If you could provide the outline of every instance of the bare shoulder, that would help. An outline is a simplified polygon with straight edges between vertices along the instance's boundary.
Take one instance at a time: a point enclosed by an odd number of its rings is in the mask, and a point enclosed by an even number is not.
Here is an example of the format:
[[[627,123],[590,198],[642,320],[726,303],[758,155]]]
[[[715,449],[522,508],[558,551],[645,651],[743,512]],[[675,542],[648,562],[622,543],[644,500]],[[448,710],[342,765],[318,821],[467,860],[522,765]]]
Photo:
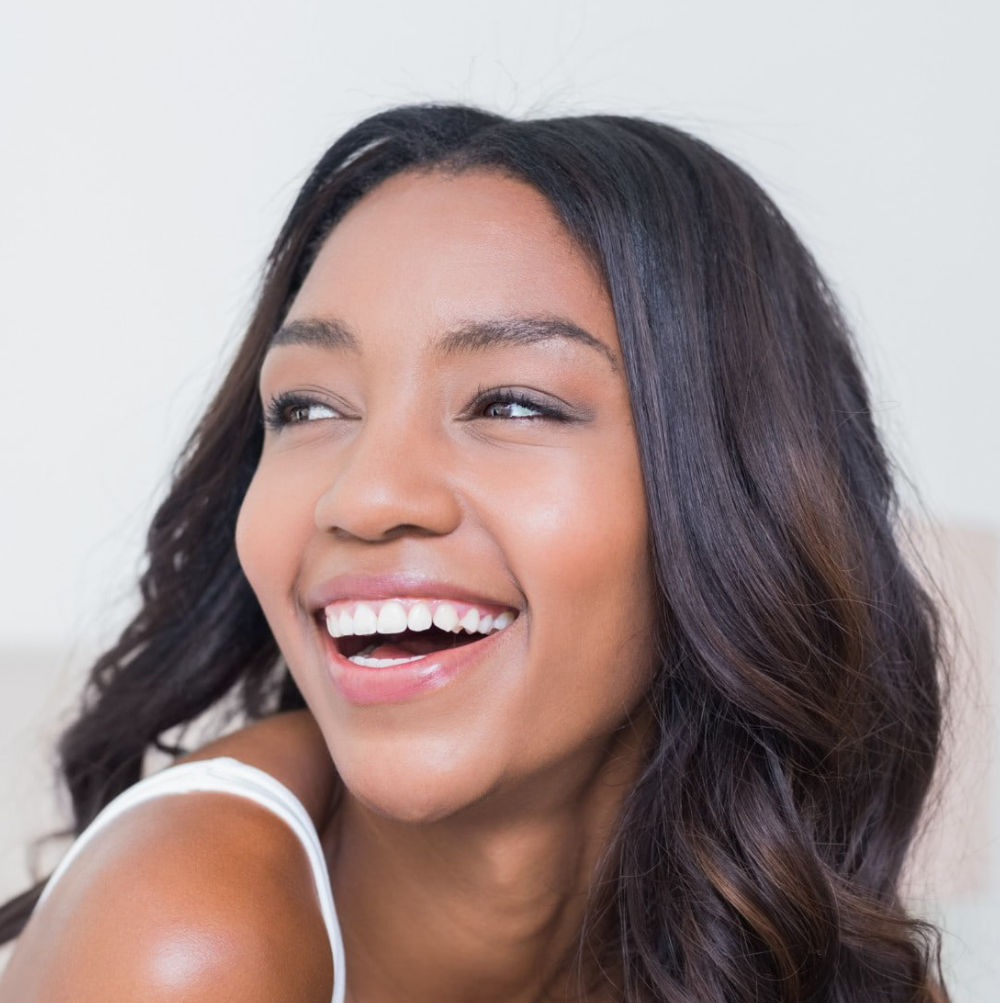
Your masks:
[[[337,777],[323,737],[311,714],[304,710],[278,714],[255,722],[220,738],[177,761],[182,762],[229,756],[269,773],[295,794],[306,809],[318,830],[330,816],[339,787]]]
[[[295,835],[274,815],[249,800],[225,794],[199,793],[161,797],[130,809],[96,835],[70,867],[26,927],[0,984],[0,997],[25,1003],[105,1003],[116,1000],[265,1003],[327,1003],[333,986],[330,950],[306,854]]]

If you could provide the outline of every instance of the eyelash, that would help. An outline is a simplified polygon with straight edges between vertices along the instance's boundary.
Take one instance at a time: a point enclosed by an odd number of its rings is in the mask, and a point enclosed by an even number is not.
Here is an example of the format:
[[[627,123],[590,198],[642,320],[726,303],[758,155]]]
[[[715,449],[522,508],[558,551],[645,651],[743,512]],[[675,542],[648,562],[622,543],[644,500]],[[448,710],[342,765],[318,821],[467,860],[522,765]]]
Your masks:
[[[307,408],[319,406],[333,409],[332,406],[316,399],[297,393],[283,393],[271,397],[264,408],[264,424],[269,430],[277,432],[289,425],[300,423],[290,419],[289,412],[295,408]]]
[[[468,408],[469,412],[480,412],[492,404],[512,404],[521,406],[537,412],[535,416],[507,419],[489,417],[485,420],[508,420],[533,422],[542,420],[569,421],[569,416],[559,409],[547,403],[542,402],[521,391],[500,388],[486,389],[480,388]],[[308,422],[297,422],[290,417],[290,412],[296,408],[326,407],[335,410],[332,405],[311,397],[292,392],[279,394],[270,398],[265,407],[264,416],[265,426],[272,431],[279,431],[289,425]],[[486,417],[475,413],[472,417]]]
[[[494,388],[489,389],[479,388],[468,410],[478,412],[493,404],[515,404],[539,412],[536,416],[528,418],[508,419],[519,421],[536,421],[545,419],[559,421],[569,421],[568,415],[553,405],[541,401],[522,391],[512,389]],[[495,418],[486,420],[505,420]]]

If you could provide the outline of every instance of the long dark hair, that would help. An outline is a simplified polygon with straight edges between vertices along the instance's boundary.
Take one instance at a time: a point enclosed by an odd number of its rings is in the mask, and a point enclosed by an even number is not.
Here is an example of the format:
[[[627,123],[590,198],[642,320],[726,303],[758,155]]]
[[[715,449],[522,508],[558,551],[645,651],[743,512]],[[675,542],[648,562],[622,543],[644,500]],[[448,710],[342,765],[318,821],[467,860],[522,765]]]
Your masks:
[[[591,116],[518,122],[466,107],[414,106],[389,111],[362,121],[329,149],[305,183],[270,255],[257,307],[233,366],[182,457],[171,490],[151,525],[140,612],[91,671],[85,710],[60,741],[60,756],[79,834],[109,801],[140,778],[145,751],[228,695],[251,717],[302,704],[237,561],[233,539],[237,512],[261,451],[262,425],[256,382],[264,352],[327,234],[353,202],[391,175],[407,170],[494,170],[528,182],[544,195],[603,275],[615,313],[631,394],[650,517],[660,614],[656,643],[661,665],[647,697],[660,728],[642,775],[627,798],[580,948],[629,1001],[926,1001],[932,999],[937,942],[933,929],[908,917],[900,900],[899,875],[930,785],[941,729],[939,615],[900,552],[897,496],[849,333],[815,263],[770,199],[744,172],[706,144],[680,131],[638,118]],[[11,939],[25,925],[40,885],[0,909],[0,937]]]

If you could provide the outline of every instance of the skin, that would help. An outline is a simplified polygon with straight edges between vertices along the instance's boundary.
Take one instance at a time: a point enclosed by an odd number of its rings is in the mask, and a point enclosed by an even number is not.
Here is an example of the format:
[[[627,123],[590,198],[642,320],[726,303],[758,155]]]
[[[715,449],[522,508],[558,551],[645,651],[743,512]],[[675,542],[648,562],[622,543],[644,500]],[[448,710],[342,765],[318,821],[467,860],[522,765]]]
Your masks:
[[[653,669],[654,588],[642,478],[613,312],[599,275],[534,188],[490,172],[405,174],[388,180],[354,206],[326,240],[285,321],[335,321],[352,332],[358,348],[282,343],[269,351],[260,378],[263,401],[291,391],[314,402],[285,416],[305,419],[270,430],[236,530],[239,557],[311,713],[277,719],[202,752],[234,755],[271,772],[302,798],[321,834],[345,938],[349,1001],[524,1002],[554,998],[573,989],[564,963],[576,944],[589,891],[618,812],[642,760],[650,726],[642,703]],[[261,809],[224,795],[188,795],[143,805],[103,832],[31,922],[15,957],[12,999],[89,1001],[132,998],[138,985],[145,1000],[330,1000],[329,954],[302,850],[280,822]],[[439,689],[376,706],[352,703],[330,683],[328,640],[309,598],[319,583],[345,573],[419,572],[517,610],[502,646]],[[441,338],[466,324],[524,319],[563,320],[588,333],[597,346],[562,338],[442,354]],[[517,388],[568,417],[560,422],[520,406],[474,402],[482,388]],[[170,959],[196,959],[183,971]]]
[[[492,173],[406,174],[389,180],[355,206],[327,239],[285,321],[335,321],[352,332],[360,350],[283,344],[269,352],[260,379],[263,401],[294,391],[317,402],[295,414],[299,421],[270,431],[236,531],[239,557],[346,787],[344,803],[326,830],[334,895],[343,914],[350,988],[365,1003],[401,998],[436,1000],[535,1000],[560,984],[559,961],[575,941],[595,864],[640,756],[645,719],[637,713],[652,670],[653,585],[644,492],[614,316],[602,281],[540,195],[528,185]],[[425,572],[519,610],[503,651],[428,696],[375,707],[349,703],[329,683],[325,632],[307,598],[316,585],[340,573]],[[442,355],[441,336],[468,322],[561,317],[589,333],[605,350],[563,339]],[[545,402],[560,402],[574,420],[559,422],[516,407],[468,410],[480,387],[524,388]]]
[[[313,890],[313,877],[300,842],[275,815],[242,798],[215,794],[187,794],[182,797],[160,798],[132,809],[98,834],[31,917],[0,980],[0,999],[29,1003],[110,1003],[141,998],[146,1003],[276,1003],[329,1003],[332,977],[327,938]],[[317,827],[329,813],[335,778],[320,734],[308,711],[279,715],[219,739],[182,761],[230,755],[271,774],[297,795]]]

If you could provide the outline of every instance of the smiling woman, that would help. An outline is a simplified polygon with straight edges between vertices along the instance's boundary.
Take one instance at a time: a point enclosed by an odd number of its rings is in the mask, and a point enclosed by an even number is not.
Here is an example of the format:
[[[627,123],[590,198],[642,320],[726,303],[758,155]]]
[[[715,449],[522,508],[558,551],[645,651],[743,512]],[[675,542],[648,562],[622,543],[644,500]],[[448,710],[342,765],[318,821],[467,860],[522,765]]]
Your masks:
[[[468,108],[411,107],[371,117],[334,144],[306,183],[276,244],[252,324],[227,379],[191,441],[175,484],[151,527],[141,613],[93,670],[90,705],[60,746],[80,837],[52,880],[2,909],[2,934],[22,937],[1,987],[18,1000],[170,999],[413,1000],[926,1001],[937,997],[934,930],[906,915],[897,884],[936,763],[941,710],[936,614],[897,546],[893,487],[849,336],[811,259],[766,195],[731,162],[687,134],[643,120],[600,116],[517,123]],[[142,781],[144,751],[236,689],[253,725]]]
[[[624,373],[608,365],[619,353],[613,310],[598,274],[537,189],[492,171],[436,172],[398,174],[351,208],[323,244],[262,364],[259,388],[271,422],[235,529],[239,558],[300,691],[324,732],[338,772],[353,797],[380,814],[416,821],[440,820],[485,798],[503,818],[502,797],[520,798],[545,775],[553,805],[594,774],[609,738],[637,708],[653,674],[653,583],[642,478]],[[445,638],[463,623],[478,631],[480,618],[491,618],[491,634],[456,648]],[[330,614],[351,616],[351,642],[327,630]],[[355,645],[354,637],[374,631],[390,635],[381,647]],[[359,652],[391,665],[358,664]]]

